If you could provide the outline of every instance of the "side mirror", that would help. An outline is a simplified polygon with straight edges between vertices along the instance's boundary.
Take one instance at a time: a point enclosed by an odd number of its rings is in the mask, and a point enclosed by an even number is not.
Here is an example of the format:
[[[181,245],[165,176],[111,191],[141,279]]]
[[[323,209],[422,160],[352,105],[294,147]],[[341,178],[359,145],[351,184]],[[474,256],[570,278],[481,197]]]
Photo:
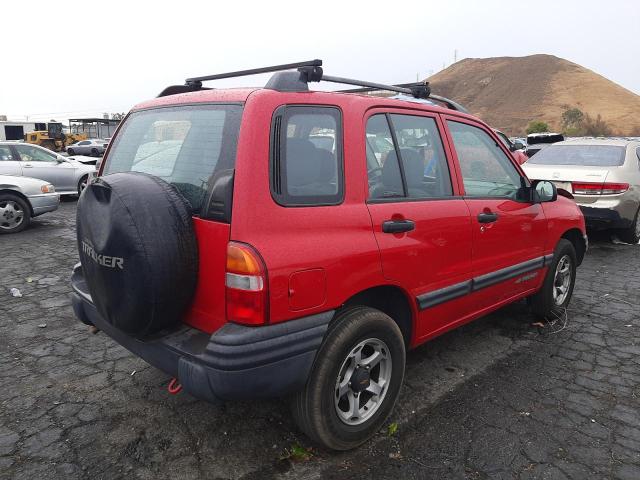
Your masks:
[[[533,198],[534,203],[552,202],[557,200],[557,189],[555,184],[549,181],[543,180],[538,180],[533,182],[532,186]]]

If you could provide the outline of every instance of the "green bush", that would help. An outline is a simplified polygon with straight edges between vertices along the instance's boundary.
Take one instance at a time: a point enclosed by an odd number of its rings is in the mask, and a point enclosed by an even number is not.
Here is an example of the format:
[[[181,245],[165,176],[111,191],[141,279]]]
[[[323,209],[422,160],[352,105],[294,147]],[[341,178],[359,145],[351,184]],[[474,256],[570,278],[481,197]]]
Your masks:
[[[549,127],[547,123],[546,122],[538,121],[531,121],[528,126],[526,130],[526,134],[549,132]]]

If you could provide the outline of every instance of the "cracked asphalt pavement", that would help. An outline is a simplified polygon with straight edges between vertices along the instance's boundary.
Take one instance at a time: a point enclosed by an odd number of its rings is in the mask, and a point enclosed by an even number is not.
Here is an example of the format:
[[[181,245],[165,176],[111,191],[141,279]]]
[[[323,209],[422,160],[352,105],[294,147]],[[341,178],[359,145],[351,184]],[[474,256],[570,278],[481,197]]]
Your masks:
[[[71,268],[77,261],[74,230],[76,201],[64,201],[58,211],[36,218],[29,230],[0,238],[0,478],[129,479],[179,478],[184,479],[348,479],[353,478],[396,479],[543,479],[640,479],[640,246],[616,245],[605,236],[594,239],[581,269],[567,317],[538,327],[522,301],[441,337],[409,353],[404,387],[388,426],[371,441],[353,452],[334,453],[315,449],[292,423],[286,401],[236,402],[217,407],[183,394],[171,395],[167,393],[168,376],[151,367],[102,334],[93,335],[74,318],[68,297]],[[23,297],[11,297],[9,288],[19,288]]]

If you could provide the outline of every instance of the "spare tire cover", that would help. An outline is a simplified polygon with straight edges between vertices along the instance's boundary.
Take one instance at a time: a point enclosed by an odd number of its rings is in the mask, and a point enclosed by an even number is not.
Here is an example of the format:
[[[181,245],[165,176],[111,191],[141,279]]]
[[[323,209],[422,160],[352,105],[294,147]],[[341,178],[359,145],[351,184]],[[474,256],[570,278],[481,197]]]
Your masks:
[[[192,300],[197,282],[198,260],[197,244],[191,217],[192,213],[189,203],[173,186],[156,177],[142,173],[128,172],[108,175],[87,186],[77,204],[77,239],[83,273],[95,306],[103,318],[118,329],[139,338],[176,325]]]

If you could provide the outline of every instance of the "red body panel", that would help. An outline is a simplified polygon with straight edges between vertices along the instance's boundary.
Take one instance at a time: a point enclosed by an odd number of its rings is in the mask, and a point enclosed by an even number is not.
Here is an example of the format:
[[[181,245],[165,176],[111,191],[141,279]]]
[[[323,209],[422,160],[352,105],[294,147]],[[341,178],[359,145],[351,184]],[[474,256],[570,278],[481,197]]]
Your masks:
[[[194,227],[198,243],[199,265],[197,290],[191,307],[184,317],[184,322],[196,328],[209,332],[213,332],[219,328],[226,322],[225,315],[225,279],[226,251],[230,233],[230,225],[222,223],[204,220],[194,217]]]
[[[337,308],[357,293],[375,286],[394,285],[404,292],[413,315],[414,327],[410,345],[414,346],[536,290],[540,286],[545,270],[525,280],[511,279],[420,311],[415,300],[417,296],[470,280],[474,277],[551,253],[561,236],[572,228],[584,233],[584,219],[574,202],[561,196],[553,203],[529,204],[502,199],[464,199],[464,188],[457,159],[444,119],[467,120],[484,129],[501,145],[492,130],[473,117],[437,107],[369,96],[320,92],[277,92],[269,90],[239,89],[234,90],[208,90],[160,98],[141,104],[135,108],[149,108],[161,105],[218,102],[244,102],[244,108],[237,151],[231,225],[194,218],[200,258],[198,291],[184,322],[211,333],[225,323],[225,263],[227,242],[232,240],[252,245],[265,263],[268,298],[268,323],[277,323]],[[281,105],[332,105],[343,111],[344,202],[335,206],[282,207],[273,200],[269,184],[270,129],[273,112]],[[430,115],[435,118],[440,129],[453,183],[454,195],[451,199],[367,204],[368,193],[365,148],[365,124],[369,115],[379,111]],[[381,223],[392,218],[412,219],[416,225],[415,231],[401,234],[382,234]],[[500,221],[483,228],[477,221],[477,214],[488,209],[499,214]],[[524,175],[516,160],[505,150],[519,172]]]

